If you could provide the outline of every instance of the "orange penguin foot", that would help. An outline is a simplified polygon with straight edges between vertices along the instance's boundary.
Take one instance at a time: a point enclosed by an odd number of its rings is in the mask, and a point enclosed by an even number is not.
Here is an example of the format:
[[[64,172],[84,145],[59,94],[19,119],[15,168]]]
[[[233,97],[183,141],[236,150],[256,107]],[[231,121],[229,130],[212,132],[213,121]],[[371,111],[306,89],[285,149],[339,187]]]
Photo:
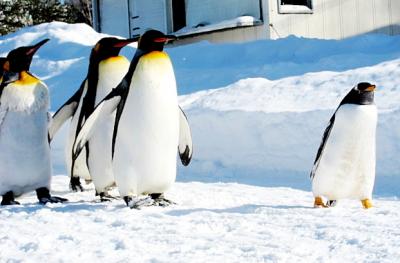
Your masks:
[[[322,207],[326,208],[329,207],[325,204],[324,203],[321,197],[315,197],[314,206],[314,208],[318,208]]]
[[[372,203],[370,199],[363,199],[365,200],[361,200],[361,202],[364,208],[367,209],[371,208],[373,207]]]

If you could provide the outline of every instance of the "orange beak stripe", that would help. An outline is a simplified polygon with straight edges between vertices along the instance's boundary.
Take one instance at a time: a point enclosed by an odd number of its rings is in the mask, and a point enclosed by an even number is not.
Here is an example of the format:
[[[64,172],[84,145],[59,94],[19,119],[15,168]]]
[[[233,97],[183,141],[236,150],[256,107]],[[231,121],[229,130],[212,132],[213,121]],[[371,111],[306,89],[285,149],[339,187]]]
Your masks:
[[[376,89],[376,85],[372,85],[365,90],[369,91],[374,91]]]

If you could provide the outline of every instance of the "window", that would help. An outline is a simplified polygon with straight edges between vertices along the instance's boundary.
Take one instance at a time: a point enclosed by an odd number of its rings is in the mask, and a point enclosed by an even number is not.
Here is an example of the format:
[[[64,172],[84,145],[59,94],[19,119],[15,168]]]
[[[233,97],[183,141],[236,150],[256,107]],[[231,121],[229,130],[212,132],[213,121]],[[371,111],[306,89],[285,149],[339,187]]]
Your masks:
[[[280,14],[311,14],[313,13],[312,4],[312,0],[278,0],[278,9]]]
[[[224,30],[230,28],[253,26],[262,24],[262,13],[261,0],[200,0],[171,0],[171,17],[170,24],[171,32],[181,35],[197,34],[211,31]]]
[[[175,32],[182,28],[186,26],[186,11],[185,0],[172,0],[172,24],[173,30],[171,31]]]

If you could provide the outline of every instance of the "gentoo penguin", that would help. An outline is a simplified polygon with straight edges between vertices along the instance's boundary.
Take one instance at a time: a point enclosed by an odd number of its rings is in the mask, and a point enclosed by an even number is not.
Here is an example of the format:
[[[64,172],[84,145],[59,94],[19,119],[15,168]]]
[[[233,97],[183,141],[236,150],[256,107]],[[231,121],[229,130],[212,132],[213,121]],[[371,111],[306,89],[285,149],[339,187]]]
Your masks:
[[[315,198],[314,207],[323,207],[332,206],[339,199],[349,198],[361,200],[363,207],[368,208],[372,207],[371,200],[375,177],[375,167],[376,159],[375,155],[376,141],[377,109],[374,100],[374,95],[375,85],[363,82],[351,89],[341,102],[339,106],[331,118],[328,126],[324,132],[322,142],[318,150],[314,165],[310,175],[312,179],[312,190]],[[326,197],[328,200],[327,205],[323,204],[322,197]]]
[[[1,204],[5,205],[20,204],[13,198],[29,191],[36,190],[37,196],[41,204],[67,201],[66,199],[50,195],[51,168],[50,155],[50,149],[48,139],[48,121],[49,96],[47,86],[29,72],[30,63],[35,52],[49,39],[46,39],[32,46],[20,47],[9,53],[3,66],[4,71],[2,84],[0,86],[1,97],[0,104],[0,193],[3,197]]]
[[[103,122],[93,134],[90,140],[86,145],[84,150],[75,161],[74,166],[74,171],[71,171],[72,163],[72,146],[86,118],[93,112],[94,108],[112,89],[118,85],[127,72],[129,67],[129,61],[123,56],[119,56],[119,52],[124,46],[137,40],[138,39],[119,39],[112,37],[101,38],[91,51],[88,73],[80,88],[55,114],[50,129],[50,137],[53,137],[55,133],[68,118],[72,117],[69,136],[66,148],[66,162],[71,178],[70,185],[72,190],[83,190],[78,177],[91,179],[94,184],[97,193],[100,197],[102,201],[108,200],[107,190],[115,184],[112,172],[112,164],[111,148],[115,114],[111,114],[107,120]]]
[[[119,85],[99,104],[85,123],[77,137],[74,147],[74,155],[77,156],[102,120],[108,118],[116,109],[116,118],[114,128],[112,147],[114,176],[120,193],[129,207],[136,208],[147,205],[167,205],[172,202],[164,198],[163,193],[174,183],[176,176],[176,151],[177,147],[183,164],[188,165],[192,156],[192,144],[189,126],[185,115],[178,105],[176,82],[172,64],[168,56],[163,50],[164,44],[176,37],[167,35],[155,30],[148,30],[139,39],[138,48],[131,62],[128,72]],[[141,194],[150,195],[143,199],[138,199]]]

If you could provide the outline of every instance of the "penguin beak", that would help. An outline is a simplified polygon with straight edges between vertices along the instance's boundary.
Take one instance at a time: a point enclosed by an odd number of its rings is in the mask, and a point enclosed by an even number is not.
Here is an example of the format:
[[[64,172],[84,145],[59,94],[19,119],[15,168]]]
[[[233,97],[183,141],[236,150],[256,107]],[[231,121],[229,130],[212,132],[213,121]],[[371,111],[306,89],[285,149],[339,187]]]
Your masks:
[[[116,44],[112,45],[117,48],[121,48],[124,47],[129,44],[135,42],[137,42],[140,36],[141,35],[138,35],[128,39],[123,39],[119,40]]]
[[[159,43],[168,43],[166,42],[177,40],[177,37],[173,35],[164,35],[166,36],[154,39],[154,42]]]
[[[368,92],[373,91],[376,89],[376,85],[373,85],[369,86],[366,90],[366,91],[370,91]]]
[[[49,41],[49,39],[45,39],[36,44],[30,47],[29,48],[27,52],[26,53],[27,56],[33,56],[39,48],[47,42]]]

